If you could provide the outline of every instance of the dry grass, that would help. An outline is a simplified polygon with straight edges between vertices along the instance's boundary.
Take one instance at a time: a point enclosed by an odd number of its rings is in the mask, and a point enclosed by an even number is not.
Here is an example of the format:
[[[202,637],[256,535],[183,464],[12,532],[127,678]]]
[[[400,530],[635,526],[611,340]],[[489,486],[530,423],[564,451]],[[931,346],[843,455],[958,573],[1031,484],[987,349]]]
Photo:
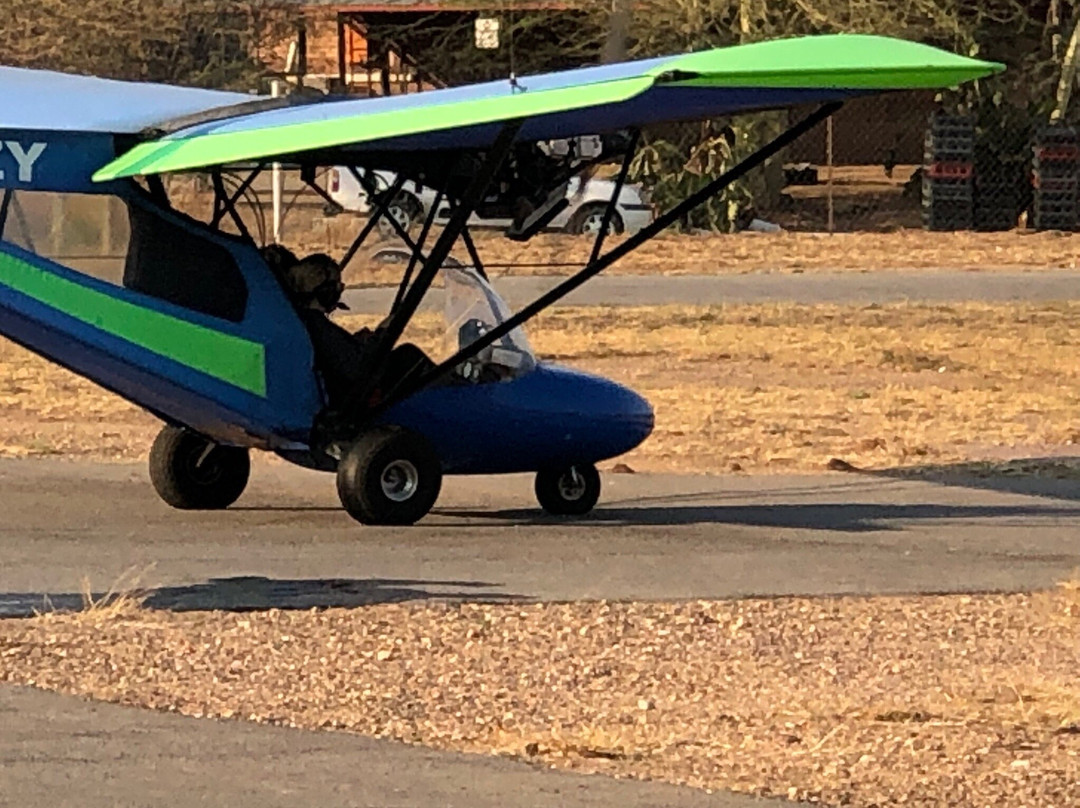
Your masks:
[[[1074,358],[1080,339],[1080,304],[1051,305],[762,306],[558,309],[537,320],[530,333],[535,348],[544,356],[614,378],[642,392],[657,408],[657,429],[652,439],[625,459],[635,470],[715,471],[776,471],[821,469],[833,457],[870,469],[1071,453],[1080,435],[1074,420],[1080,402],[1080,368]],[[108,393],[4,341],[0,346],[0,456],[56,456],[127,460],[144,456],[158,426],[155,420]],[[438,345],[442,326],[433,315],[418,318],[412,337],[426,346]]]
[[[53,456],[102,460],[121,460],[145,456],[160,424],[156,419],[108,392],[56,365],[46,361],[4,339],[0,339],[0,457]]]
[[[1080,235],[1053,232],[935,233],[918,230],[901,230],[885,233],[807,233],[793,232],[774,234],[744,233],[729,235],[662,235],[613,266],[607,273],[649,275],[702,275],[777,272],[852,271],[861,272],[905,269],[1030,270],[1076,269],[1080,264]],[[586,261],[592,246],[590,238],[543,234],[523,246],[491,234],[479,239],[479,250],[484,261],[493,265],[516,264],[522,266],[493,268],[494,275],[568,275],[573,268],[548,265],[568,263],[580,265]],[[300,252],[329,251],[336,255],[344,252],[356,232],[357,221],[331,220],[294,244]],[[402,268],[379,265],[369,258],[379,247],[400,246],[395,240],[367,246],[350,267],[347,279],[352,284],[397,284]],[[456,256],[467,263],[466,253]]]
[[[0,680],[180,713],[357,732],[443,748],[528,758],[558,767],[846,805],[1064,806],[1080,803],[1080,692],[1075,675],[1080,658],[1080,608],[1075,585],[1038,595],[804,599],[663,604],[619,603],[511,605],[392,605],[350,611],[170,614],[128,609],[0,623]]]

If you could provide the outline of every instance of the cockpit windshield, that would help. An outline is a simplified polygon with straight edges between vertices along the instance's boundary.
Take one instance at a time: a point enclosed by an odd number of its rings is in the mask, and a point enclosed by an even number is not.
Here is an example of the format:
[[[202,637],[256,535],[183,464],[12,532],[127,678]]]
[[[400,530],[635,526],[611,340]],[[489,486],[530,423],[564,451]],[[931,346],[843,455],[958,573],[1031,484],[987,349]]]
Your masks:
[[[448,325],[447,340],[449,352],[454,353],[467,347],[511,316],[511,310],[491,286],[474,268],[461,266],[447,266],[442,269],[445,293],[445,314]],[[461,376],[475,383],[504,381],[519,377],[535,368],[536,360],[523,329],[518,327],[457,369]]]

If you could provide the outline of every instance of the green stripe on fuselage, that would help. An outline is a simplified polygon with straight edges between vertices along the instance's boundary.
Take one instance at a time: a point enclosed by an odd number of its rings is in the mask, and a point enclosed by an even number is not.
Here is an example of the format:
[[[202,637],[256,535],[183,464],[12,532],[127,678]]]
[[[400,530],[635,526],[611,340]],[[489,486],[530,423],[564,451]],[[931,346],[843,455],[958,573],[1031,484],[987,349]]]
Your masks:
[[[263,345],[119,299],[42,269],[13,255],[0,251],[0,284],[113,336],[261,397],[266,395],[265,349]]]

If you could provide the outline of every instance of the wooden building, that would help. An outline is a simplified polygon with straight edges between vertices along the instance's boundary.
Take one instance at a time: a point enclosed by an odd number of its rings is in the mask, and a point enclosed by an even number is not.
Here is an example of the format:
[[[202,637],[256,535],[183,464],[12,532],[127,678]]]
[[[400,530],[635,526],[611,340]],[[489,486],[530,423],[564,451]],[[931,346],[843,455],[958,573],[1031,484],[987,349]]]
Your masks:
[[[274,47],[263,59],[273,70],[284,71],[291,53],[293,58],[288,72],[300,78],[306,85],[333,92],[377,96],[414,92],[445,85],[442,80],[425,69],[423,54],[411,52],[394,38],[394,33],[408,27],[433,27],[466,24],[479,17],[496,16],[507,8],[507,3],[490,0],[387,0],[383,2],[343,2],[331,0],[307,0],[301,6],[301,20],[294,36]],[[570,8],[569,3],[544,0],[515,0],[514,7],[516,11],[545,10],[560,11]]]

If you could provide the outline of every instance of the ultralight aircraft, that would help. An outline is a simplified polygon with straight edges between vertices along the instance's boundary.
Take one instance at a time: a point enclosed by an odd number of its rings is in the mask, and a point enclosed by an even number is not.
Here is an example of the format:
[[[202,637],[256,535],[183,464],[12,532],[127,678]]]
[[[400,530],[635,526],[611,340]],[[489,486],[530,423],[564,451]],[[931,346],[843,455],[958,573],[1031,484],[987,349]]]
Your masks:
[[[995,73],[1004,67],[908,41],[865,35],[830,35],[773,41],[393,97],[366,99],[255,98],[246,95],[0,67],[0,334],[149,410],[166,423],[151,449],[151,478],[162,499],[178,508],[219,509],[233,504],[248,483],[250,449],[268,450],[305,467],[336,473],[340,501],[351,516],[367,524],[412,524],[436,504],[443,475],[534,472],[538,503],[552,514],[580,515],[592,510],[601,492],[596,463],[629,451],[649,436],[654,424],[652,407],[635,393],[604,379],[537,361],[521,329],[529,319],[658,234],[858,96],[891,91],[948,88]],[[238,212],[238,200],[258,174],[275,162],[294,166],[317,191],[316,168],[347,165],[361,183],[380,170],[434,189],[453,212],[429,248],[430,219],[416,238],[398,227],[411,252],[392,308],[371,338],[358,381],[332,397],[309,333]],[[627,177],[643,126],[806,105],[814,108],[805,118],[639,232],[604,251],[613,208],[609,206],[587,265],[514,314],[490,286],[467,225],[473,213],[514,219],[507,236],[522,241],[539,231],[566,206],[566,184],[601,162],[619,163],[613,205]],[[16,193],[108,194],[122,201],[131,227],[121,286],[48,260],[10,237]],[[457,345],[446,360],[402,368],[402,335],[436,280],[441,279]],[[216,195],[212,216],[201,222],[176,210],[161,175],[177,172],[208,173]],[[398,189],[366,188],[376,210],[340,262],[348,264],[374,228]],[[240,187],[226,188],[223,171],[245,170]],[[597,134],[601,146],[587,154],[574,145]],[[470,265],[450,260],[459,240],[469,254]],[[222,231],[227,219],[239,235]]]

